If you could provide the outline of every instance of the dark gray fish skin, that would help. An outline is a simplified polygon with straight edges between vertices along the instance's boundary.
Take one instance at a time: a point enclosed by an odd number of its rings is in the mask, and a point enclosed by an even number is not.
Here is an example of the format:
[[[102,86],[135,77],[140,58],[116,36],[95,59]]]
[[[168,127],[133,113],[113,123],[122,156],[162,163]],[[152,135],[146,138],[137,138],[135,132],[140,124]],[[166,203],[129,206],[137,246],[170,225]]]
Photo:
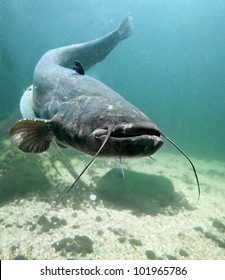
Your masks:
[[[44,126],[35,124],[39,130],[31,129],[32,122],[25,121],[15,125],[11,130],[11,138],[17,145],[21,149],[26,152],[41,152],[47,149],[54,138],[59,144],[69,146],[94,156],[103,142],[109,128],[112,127],[112,132],[108,141],[102,150],[99,156],[108,156],[131,157],[152,155],[162,146],[163,142],[160,131],[152,121],[138,109],[127,101],[124,98],[104,84],[86,75],[80,75],[73,70],[74,62],[78,61],[83,67],[86,70],[103,60],[120,41],[128,37],[133,33],[132,18],[128,15],[114,31],[96,40],[84,43],[59,48],[49,51],[43,55],[35,68],[33,82],[33,110],[37,118],[47,120],[45,125],[49,127],[42,135],[41,145],[39,142],[39,133]],[[44,134],[49,130],[51,136]],[[32,131],[31,135],[27,134],[28,131]],[[48,144],[44,143],[46,137]]]

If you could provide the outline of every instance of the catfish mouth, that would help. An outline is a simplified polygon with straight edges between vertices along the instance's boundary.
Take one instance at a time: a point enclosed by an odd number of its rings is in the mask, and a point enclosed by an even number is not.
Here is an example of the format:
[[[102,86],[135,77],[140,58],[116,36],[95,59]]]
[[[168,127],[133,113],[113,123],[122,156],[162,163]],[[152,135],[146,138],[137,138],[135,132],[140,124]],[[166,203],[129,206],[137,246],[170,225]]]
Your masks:
[[[99,143],[99,141],[103,143],[108,138],[107,142],[105,146],[101,152],[101,156],[139,157],[145,156],[149,156],[155,153],[163,144],[163,139],[160,137],[161,135],[160,131],[154,126],[135,126],[131,124],[125,124],[120,126],[97,129],[93,132],[94,137]]]
[[[155,128],[137,127],[132,126],[128,127],[124,127],[120,126],[114,128],[111,133],[109,139],[116,141],[125,141],[130,140],[135,141],[147,139],[146,140],[154,139],[155,142],[158,138],[158,141],[163,141],[161,137],[159,136],[161,135],[160,131]],[[95,138],[102,138],[106,136],[108,131],[108,128],[100,128],[102,129],[97,129],[93,132]]]
[[[121,139],[130,139],[128,138],[136,139],[143,138],[149,138],[149,136],[155,136],[160,137],[160,133],[158,131],[151,129],[139,128],[132,127],[134,128],[127,129],[125,130],[117,129],[114,131],[112,131],[111,136],[109,137],[123,140]]]

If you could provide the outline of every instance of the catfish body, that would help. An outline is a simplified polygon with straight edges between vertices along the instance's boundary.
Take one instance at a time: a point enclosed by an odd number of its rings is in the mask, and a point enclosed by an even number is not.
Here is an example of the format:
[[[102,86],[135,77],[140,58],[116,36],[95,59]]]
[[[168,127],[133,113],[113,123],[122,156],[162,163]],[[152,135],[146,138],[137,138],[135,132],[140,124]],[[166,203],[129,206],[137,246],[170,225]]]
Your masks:
[[[34,72],[33,85],[27,89],[21,99],[20,106],[21,112],[24,118],[16,123],[10,130],[10,136],[12,140],[22,151],[38,153],[46,151],[54,139],[62,147],[69,146],[94,156],[86,166],[71,186],[58,201],[55,206],[66,196],[93,162],[97,156],[122,157],[150,156],[156,152],[163,144],[162,136],[175,146],[187,159],[191,165],[196,179],[199,197],[200,197],[200,186],[196,170],[190,158],[169,138],[144,114],[120,95],[99,81],[92,78],[85,74],[85,70],[100,62],[124,39],[128,38],[133,32],[132,18],[128,15],[115,30],[100,38],[89,42],[59,48],[46,52],[38,63]]]
[[[130,157],[151,155],[157,151],[163,144],[163,140],[160,136],[160,132],[156,125],[145,115],[137,108],[124,99],[123,97],[101,82],[86,75],[82,69],[82,67],[87,70],[94,65],[104,59],[119,42],[131,35],[133,31],[132,18],[128,15],[114,31],[96,40],[85,43],[72,45],[51,50],[44,54],[36,66],[34,71],[33,86],[23,97],[21,103],[21,110],[26,119],[18,122],[11,130],[11,138],[23,152],[42,152],[48,149],[50,144],[54,139],[60,146],[70,146],[91,155],[95,155],[103,142],[109,128],[111,129],[111,134],[105,146],[102,150],[99,156],[112,156],[121,157],[126,156]],[[80,68],[74,67],[74,61],[79,61]]]

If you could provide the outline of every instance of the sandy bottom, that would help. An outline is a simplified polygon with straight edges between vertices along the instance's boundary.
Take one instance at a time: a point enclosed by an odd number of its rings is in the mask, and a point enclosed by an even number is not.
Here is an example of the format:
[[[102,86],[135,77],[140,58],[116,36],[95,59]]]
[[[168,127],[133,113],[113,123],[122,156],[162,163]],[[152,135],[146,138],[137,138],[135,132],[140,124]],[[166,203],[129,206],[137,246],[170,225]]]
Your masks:
[[[115,160],[98,159],[82,178],[82,182],[70,192],[66,198],[54,209],[47,213],[47,211],[60,196],[63,190],[74,181],[68,166],[59,161],[53,163],[55,168],[50,167],[48,162],[44,159],[42,164],[51,187],[44,200],[33,193],[23,197],[17,198],[7,203],[3,203],[0,209],[0,259],[145,259],[225,259],[225,163],[215,161],[207,162],[197,159],[193,159],[197,169],[201,186],[201,198],[197,204],[198,193],[195,179],[190,166],[186,160],[177,154],[159,152],[155,157],[157,161],[147,158],[121,161],[122,171],[119,161]],[[77,173],[81,172],[83,168],[90,158],[86,156],[79,156],[71,159],[70,164],[75,168]]]

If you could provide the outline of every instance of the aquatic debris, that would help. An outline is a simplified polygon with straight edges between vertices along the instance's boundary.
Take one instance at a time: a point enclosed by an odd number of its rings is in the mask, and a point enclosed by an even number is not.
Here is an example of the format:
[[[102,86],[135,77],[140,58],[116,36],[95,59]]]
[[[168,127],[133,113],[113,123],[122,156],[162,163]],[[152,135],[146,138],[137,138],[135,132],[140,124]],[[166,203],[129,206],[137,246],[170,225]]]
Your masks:
[[[217,219],[213,219],[213,223],[212,224],[216,229],[222,233],[224,233],[225,231],[225,224],[220,221]]]
[[[171,260],[177,260],[177,257],[173,255],[168,254],[164,255],[166,256],[166,259]]]
[[[63,238],[63,239],[52,244],[52,246],[55,250],[56,251],[61,252],[61,255],[64,256],[68,256],[68,253],[75,257],[78,255],[84,256],[93,252],[93,241],[88,237],[84,235],[83,236],[77,235],[73,238],[69,238],[71,237],[65,238]]]
[[[154,251],[150,250],[146,250],[145,253],[146,257],[150,260],[156,260],[157,258],[157,257]]]
[[[96,216],[96,221],[101,222],[102,221],[102,217],[100,216]]]
[[[28,260],[28,258],[24,255],[18,255],[14,257],[13,260]]]
[[[122,236],[126,234],[126,233],[125,229],[119,227],[117,228],[112,228],[110,225],[107,229],[112,232],[116,235]]]
[[[179,252],[180,255],[184,257],[190,256],[189,255],[189,253],[184,249],[180,249]]]
[[[195,230],[202,233],[204,232],[203,228],[200,226],[196,226],[198,227],[194,227]]]
[[[42,226],[40,232],[41,233],[45,232],[49,232],[52,229],[57,229],[63,226],[67,225],[67,223],[65,219],[61,219],[55,216],[51,217],[50,220],[44,215],[40,216],[37,222],[38,224]]]
[[[99,235],[103,235],[104,234],[103,230],[98,230],[97,233]]]
[[[125,237],[119,237],[118,239],[119,243],[123,243],[128,239]]]
[[[132,238],[128,239],[129,243],[134,246],[142,246],[142,244],[141,240],[135,238]]]
[[[195,227],[194,229],[202,233],[204,237],[213,241],[219,246],[217,247],[225,248],[225,240],[223,239],[222,239],[215,234],[209,231],[203,231],[205,230],[201,227]]]

